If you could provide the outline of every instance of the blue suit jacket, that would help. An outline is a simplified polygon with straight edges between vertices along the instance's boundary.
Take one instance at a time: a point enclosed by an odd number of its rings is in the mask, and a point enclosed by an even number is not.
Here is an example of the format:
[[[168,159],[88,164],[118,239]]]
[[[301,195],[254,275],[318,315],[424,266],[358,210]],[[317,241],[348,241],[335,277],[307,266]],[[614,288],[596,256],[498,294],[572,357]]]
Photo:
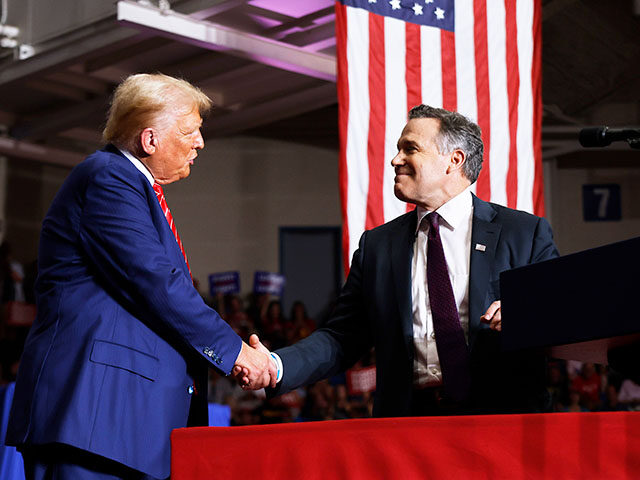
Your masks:
[[[353,258],[350,272],[331,318],[323,327],[295,345],[277,351],[283,361],[284,375],[282,382],[269,394],[279,394],[337,373],[350,367],[374,345],[376,354],[377,386],[374,402],[374,416],[407,416],[411,410],[414,353],[412,315],[411,264],[417,217],[415,210],[363,234]],[[483,201],[474,196],[471,248],[469,296],[470,345],[472,360],[472,408],[481,413],[536,410],[544,384],[544,359],[536,356],[501,353],[500,335],[480,322],[480,317],[494,300],[499,299],[499,273],[505,270],[558,256],[549,224],[545,219]],[[475,244],[486,245],[485,251],[475,250]]]
[[[57,194],[43,223],[39,249],[39,275],[37,283],[37,318],[28,337],[19,370],[6,442],[20,447],[51,442],[65,443],[114,460],[155,477],[166,478],[170,472],[170,433],[174,428],[187,426],[195,370],[210,364],[224,374],[230,373],[241,347],[241,340],[215,311],[206,306],[193,286],[184,259],[147,178],[114,147],[109,146],[90,156],[73,170]],[[199,415],[206,420],[206,410]]]

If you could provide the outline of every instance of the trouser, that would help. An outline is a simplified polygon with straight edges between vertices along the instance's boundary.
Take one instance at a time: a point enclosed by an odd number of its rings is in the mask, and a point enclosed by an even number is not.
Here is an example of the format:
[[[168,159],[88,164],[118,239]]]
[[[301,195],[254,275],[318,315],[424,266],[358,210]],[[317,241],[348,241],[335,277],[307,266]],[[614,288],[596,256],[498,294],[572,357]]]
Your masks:
[[[26,480],[159,480],[114,461],[86,451],[62,444],[49,444],[36,446],[25,447],[22,453],[24,461],[25,475]]]
[[[441,416],[464,415],[472,413],[468,405],[447,399],[442,387],[429,387],[422,389],[414,389],[412,393],[411,412],[411,416]]]

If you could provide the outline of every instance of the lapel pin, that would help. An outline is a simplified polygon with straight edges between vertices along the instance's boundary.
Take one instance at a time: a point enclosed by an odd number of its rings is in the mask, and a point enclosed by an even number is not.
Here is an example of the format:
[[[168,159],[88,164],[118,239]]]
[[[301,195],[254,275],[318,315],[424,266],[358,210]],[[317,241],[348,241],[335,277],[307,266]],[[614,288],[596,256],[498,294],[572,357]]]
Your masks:
[[[486,251],[486,246],[478,243],[475,246],[475,250],[481,251],[482,252]]]

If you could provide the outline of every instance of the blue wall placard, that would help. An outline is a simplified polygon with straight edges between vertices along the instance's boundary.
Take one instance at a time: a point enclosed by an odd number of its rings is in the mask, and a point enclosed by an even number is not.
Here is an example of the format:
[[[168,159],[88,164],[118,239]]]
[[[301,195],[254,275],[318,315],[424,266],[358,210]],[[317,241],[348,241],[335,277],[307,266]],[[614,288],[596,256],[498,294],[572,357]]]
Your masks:
[[[254,277],[254,293],[259,294],[270,294],[278,296],[282,296],[285,283],[285,276],[276,273],[261,271],[256,271]]]
[[[621,220],[621,196],[619,184],[589,184],[583,186],[583,213],[584,221],[617,221]]]
[[[215,273],[209,275],[209,284],[210,294],[214,297],[217,293],[228,294],[236,294],[240,292],[240,279],[238,271],[230,271]]]

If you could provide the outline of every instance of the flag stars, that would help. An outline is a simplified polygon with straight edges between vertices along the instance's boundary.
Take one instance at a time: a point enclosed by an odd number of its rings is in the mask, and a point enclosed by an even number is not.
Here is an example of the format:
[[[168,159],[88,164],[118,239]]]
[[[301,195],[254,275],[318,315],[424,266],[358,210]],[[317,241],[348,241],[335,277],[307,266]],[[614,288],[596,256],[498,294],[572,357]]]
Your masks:
[[[368,3],[371,4],[377,3],[377,0],[368,0]]]
[[[445,11],[439,7],[435,9],[434,13],[437,19],[439,20],[443,20],[445,16]]]
[[[425,0],[425,4],[429,5],[430,4],[434,2],[434,0]]]
[[[419,15],[423,15],[423,7],[420,5],[416,3],[414,3],[414,5],[412,8],[416,16]]]
[[[401,8],[401,0],[393,0],[389,1],[389,3],[392,8],[392,10],[397,10]]]

